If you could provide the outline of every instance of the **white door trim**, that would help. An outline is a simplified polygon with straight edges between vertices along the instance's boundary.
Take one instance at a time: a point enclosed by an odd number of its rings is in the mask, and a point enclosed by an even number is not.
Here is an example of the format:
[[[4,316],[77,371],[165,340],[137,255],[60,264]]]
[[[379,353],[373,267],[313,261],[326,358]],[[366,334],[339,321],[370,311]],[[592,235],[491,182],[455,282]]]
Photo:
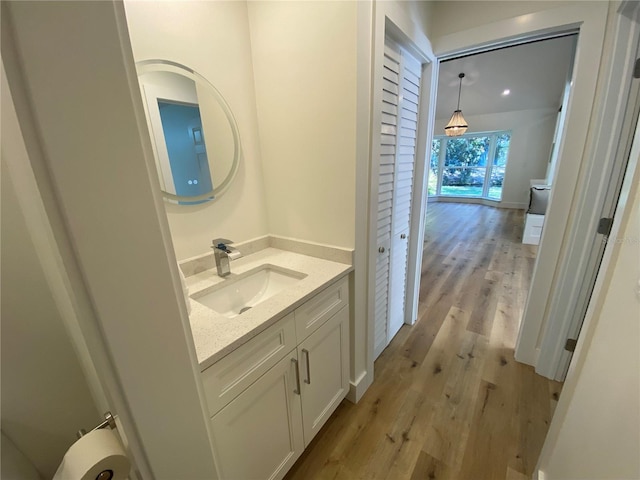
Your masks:
[[[51,186],[51,195],[43,199],[45,207],[56,206],[93,311],[131,417],[130,427],[137,433],[151,472],[148,478],[217,478],[211,443],[209,419],[188,318],[156,172],[122,2],[3,2],[2,7],[2,55],[30,162],[38,162],[35,179]],[[10,65],[5,54],[7,38],[16,49]],[[95,361],[96,372],[102,377],[99,361]],[[96,47],[103,53],[95,56]]]
[[[41,174],[39,184],[33,169],[42,168],[41,160],[35,152],[28,153],[9,87],[4,66],[5,58],[10,57],[6,44],[3,53],[1,86],[2,96],[2,130],[4,138],[2,144],[2,158],[8,171],[2,174],[8,175],[15,187],[19,206],[26,223],[40,263],[68,336],[77,356],[96,408],[101,412],[111,411],[116,417],[117,429],[133,465],[132,478],[151,478],[151,471],[147,462],[129,410],[115,373],[103,338],[101,334],[83,282],[57,205],[53,200],[52,187]],[[83,428],[90,429],[94,425],[68,425],[70,432]]]
[[[372,120],[372,64],[374,16],[374,5],[372,0],[363,0],[357,3],[357,45],[356,74],[359,87],[356,92],[356,180],[354,273],[351,277],[349,289],[352,320],[350,335],[350,386],[347,398],[354,403],[358,401],[373,381],[373,323],[369,317],[368,302],[368,228],[369,196]]]
[[[607,85],[599,102],[602,106],[593,129],[596,133],[587,151],[588,170],[578,202],[574,221],[570,228],[569,242],[571,246],[559,267],[558,288],[553,290],[550,299],[547,327],[543,332],[536,372],[545,377],[563,381],[572,355],[564,347],[566,338],[577,338],[589,299],[590,289],[598,271],[598,262],[603,251],[605,237],[595,234],[600,216],[613,216],[617,200],[615,195],[626,167],[640,104],[638,94],[640,88],[638,80],[632,80],[634,63],[639,53],[640,25],[621,14],[617,14],[614,44],[612,54],[605,57],[609,60],[609,70],[603,80],[603,85]]]
[[[418,131],[411,219],[409,242],[409,253],[407,275],[407,287],[405,313],[405,323],[412,325],[418,320],[419,294],[421,285],[422,261],[424,249],[425,227],[428,193],[428,159],[430,154],[434,131],[439,63],[433,52],[427,52],[427,57],[423,63],[422,68],[420,105],[419,110]]]

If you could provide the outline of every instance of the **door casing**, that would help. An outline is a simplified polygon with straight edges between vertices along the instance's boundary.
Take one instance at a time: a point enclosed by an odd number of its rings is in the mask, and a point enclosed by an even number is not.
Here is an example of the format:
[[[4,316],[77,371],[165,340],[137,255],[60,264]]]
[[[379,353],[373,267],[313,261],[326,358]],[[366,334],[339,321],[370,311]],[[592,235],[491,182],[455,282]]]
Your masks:
[[[632,78],[634,64],[640,53],[640,9],[636,8],[634,21],[618,12],[615,16],[616,27],[611,54],[605,56],[612,60],[603,81],[607,85],[601,100],[602,106],[593,128],[596,133],[587,148],[588,155],[587,172],[577,203],[577,212],[569,230],[570,246],[559,267],[558,288],[553,289],[549,304],[547,327],[542,334],[536,366],[536,372],[548,378],[563,381],[573,354],[564,348],[566,339],[577,339],[584,319],[598,273],[607,240],[604,236],[596,233],[598,221],[602,217],[615,218],[622,183],[629,160],[629,155],[640,108],[640,80]]]

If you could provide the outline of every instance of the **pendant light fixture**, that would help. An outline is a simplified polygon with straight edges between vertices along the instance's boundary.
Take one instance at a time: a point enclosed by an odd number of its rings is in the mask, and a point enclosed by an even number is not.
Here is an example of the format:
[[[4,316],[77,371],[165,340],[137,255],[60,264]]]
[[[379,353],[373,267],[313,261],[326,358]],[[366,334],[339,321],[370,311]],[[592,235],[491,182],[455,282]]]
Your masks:
[[[445,132],[447,136],[459,136],[465,133],[468,127],[468,125],[462,114],[462,112],[460,109],[460,102],[461,86],[462,80],[465,76],[464,72],[458,75],[460,82],[459,87],[458,104],[457,108],[454,112],[449,122],[445,128]]]

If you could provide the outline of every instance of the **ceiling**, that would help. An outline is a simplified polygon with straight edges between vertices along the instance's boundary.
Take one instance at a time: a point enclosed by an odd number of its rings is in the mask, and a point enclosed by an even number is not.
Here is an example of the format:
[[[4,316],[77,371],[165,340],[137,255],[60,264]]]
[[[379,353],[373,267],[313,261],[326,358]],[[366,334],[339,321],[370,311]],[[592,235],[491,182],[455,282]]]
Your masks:
[[[502,49],[447,61],[441,63],[438,84],[436,118],[441,119],[450,117],[457,104],[459,80],[458,73],[464,73],[460,106],[465,116],[521,110],[559,107],[577,35],[572,35]],[[507,89],[511,90],[509,95],[501,94]]]

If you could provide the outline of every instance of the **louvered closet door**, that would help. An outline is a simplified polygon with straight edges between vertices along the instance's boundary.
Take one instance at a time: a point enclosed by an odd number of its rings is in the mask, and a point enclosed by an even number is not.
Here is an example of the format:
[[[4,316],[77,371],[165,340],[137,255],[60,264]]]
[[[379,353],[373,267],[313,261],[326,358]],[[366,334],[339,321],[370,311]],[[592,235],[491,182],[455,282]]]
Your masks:
[[[401,94],[399,108],[400,116],[395,167],[395,184],[393,196],[392,227],[390,275],[388,343],[393,338],[405,321],[405,312],[407,277],[408,244],[413,192],[416,146],[421,64],[407,53],[403,51],[402,60]]]
[[[376,357],[382,352],[404,323],[409,230],[413,189],[413,177],[415,161],[416,137],[421,66],[419,62],[388,40],[385,45],[381,134],[381,149],[379,161],[378,226],[378,254],[376,266],[376,291],[374,336],[375,340],[374,353]]]

